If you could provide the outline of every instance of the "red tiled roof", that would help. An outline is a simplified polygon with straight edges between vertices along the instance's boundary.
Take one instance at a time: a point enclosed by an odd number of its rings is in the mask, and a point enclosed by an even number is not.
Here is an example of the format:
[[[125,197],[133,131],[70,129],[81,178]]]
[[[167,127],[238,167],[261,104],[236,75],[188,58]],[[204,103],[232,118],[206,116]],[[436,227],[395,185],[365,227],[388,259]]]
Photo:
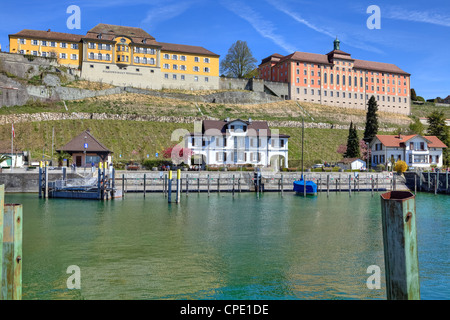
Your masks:
[[[164,51],[175,52],[190,53],[202,55],[215,56],[219,57],[219,55],[212,52],[204,48],[199,46],[195,46],[178,44],[167,43],[157,42],[157,44],[161,46],[161,50]]]
[[[405,143],[409,140],[420,135],[401,135],[400,139],[398,135],[376,135],[376,137],[384,146],[389,147],[403,147],[400,145]],[[428,147],[431,148],[445,148],[447,147],[440,139],[435,136],[422,136],[428,143]]]
[[[307,62],[311,62],[321,64],[326,64],[331,65],[331,64],[328,60],[328,56],[326,55],[311,53],[300,52],[296,51],[296,52],[282,58],[280,61],[291,60],[295,60]]]
[[[406,75],[410,75],[410,74],[404,71],[395,65],[393,64],[361,60],[355,59],[354,66],[355,67],[353,68],[370,70],[384,72],[401,74]]]
[[[127,36],[131,38],[144,38],[152,40],[156,39],[141,28],[124,26],[105,24],[101,23],[96,26],[88,31],[88,33],[101,34],[107,35],[122,36]]]
[[[15,37],[25,37],[35,39],[57,40],[61,41],[76,42],[80,42],[83,36],[74,34],[56,32],[50,31],[50,28],[48,31],[34,30],[25,29],[17,33],[9,35],[10,37],[14,36]]]

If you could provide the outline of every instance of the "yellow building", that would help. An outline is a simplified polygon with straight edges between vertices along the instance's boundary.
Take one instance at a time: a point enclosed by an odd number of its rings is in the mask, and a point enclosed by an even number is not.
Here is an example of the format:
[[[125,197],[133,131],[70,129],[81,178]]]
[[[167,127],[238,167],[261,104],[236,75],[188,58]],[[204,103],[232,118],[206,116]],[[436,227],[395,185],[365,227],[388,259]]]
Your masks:
[[[84,36],[48,31],[25,30],[10,36],[10,52],[15,53],[58,58],[59,64],[81,69],[81,78],[93,81],[100,81],[122,86],[129,86],[152,89],[170,88],[194,90],[203,89],[219,89],[219,56],[203,47],[159,42],[145,31],[140,28],[103,24],[98,24]]]
[[[48,31],[30,30],[26,29],[15,34],[9,35],[9,39],[10,53],[16,53],[20,54],[56,58],[59,64],[71,67],[79,68],[81,64],[82,52],[81,35],[54,32],[49,29]]]

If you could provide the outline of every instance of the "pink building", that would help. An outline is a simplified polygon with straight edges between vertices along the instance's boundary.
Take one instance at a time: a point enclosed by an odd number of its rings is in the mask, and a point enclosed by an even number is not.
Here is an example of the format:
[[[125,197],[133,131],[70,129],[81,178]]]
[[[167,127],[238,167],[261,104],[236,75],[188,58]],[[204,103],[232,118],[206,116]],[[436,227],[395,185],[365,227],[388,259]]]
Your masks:
[[[327,105],[361,109],[365,109],[368,101],[372,95],[377,99],[378,105],[380,111],[408,114],[410,113],[410,74],[393,64],[353,59],[350,54],[340,50],[340,42],[337,38],[334,42],[334,50],[324,55],[311,53],[297,52],[284,56],[276,53],[264,59],[259,66],[259,77],[267,81],[284,82],[289,84],[290,99]]]

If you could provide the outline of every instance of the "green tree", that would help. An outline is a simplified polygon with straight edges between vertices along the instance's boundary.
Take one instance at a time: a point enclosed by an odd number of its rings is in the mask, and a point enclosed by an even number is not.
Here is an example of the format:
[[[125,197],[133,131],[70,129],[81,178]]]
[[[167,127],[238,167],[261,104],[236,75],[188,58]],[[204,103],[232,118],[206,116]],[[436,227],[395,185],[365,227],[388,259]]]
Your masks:
[[[416,134],[423,135],[424,131],[424,126],[421,122],[419,118],[416,118],[414,122],[409,125],[409,134]]]
[[[439,138],[445,145],[450,146],[450,137],[449,128],[446,124],[446,119],[444,113],[445,112],[435,111],[429,115],[427,120],[428,124],[427,134],[431,136],[435,136]],[[443,159],[444,165],[449,165],[449,155],[448,148],[445,148],[443,152]]]
[[[378,108],[377,102],[374,96],[371,96],[368,103],[368,109],[366,115],[366,124],[364,134],[364,141],[369,142],[374,138],[378,131],[378,118],[377,114]]]
[[[257,61],[253,56],[251,51],[248,46],[246,41],[239,40],[233,43],[224,59],[220,65],[221,73],[228,77],[243,78],[249,73],[255,69]]]
[[[417,101],[417,96],[414,88],[411,88],[411,100],[413,101]]]
[[[356,126],[353,126],[353,123],[351,122],[349,130],[349,133],[347,141],[347,149],[344,155],[344,157],[349,158],[359,158],[360,156],[360,148],[359,141],[357,133]]]

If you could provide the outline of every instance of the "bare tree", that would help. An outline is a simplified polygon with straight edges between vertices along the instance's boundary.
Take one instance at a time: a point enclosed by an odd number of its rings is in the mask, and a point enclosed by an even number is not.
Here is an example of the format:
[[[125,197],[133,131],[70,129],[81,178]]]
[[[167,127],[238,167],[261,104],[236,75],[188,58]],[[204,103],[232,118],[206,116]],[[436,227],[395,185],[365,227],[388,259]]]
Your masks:
[[[229,77],[243,78],[249,73],[255,69],[257,60],[253,56],[251,51],[248,46],[246,41],[238,40],[231,46],[224,60],[223,59],[220,66],[221,68],[221,73],[226,76]]]

